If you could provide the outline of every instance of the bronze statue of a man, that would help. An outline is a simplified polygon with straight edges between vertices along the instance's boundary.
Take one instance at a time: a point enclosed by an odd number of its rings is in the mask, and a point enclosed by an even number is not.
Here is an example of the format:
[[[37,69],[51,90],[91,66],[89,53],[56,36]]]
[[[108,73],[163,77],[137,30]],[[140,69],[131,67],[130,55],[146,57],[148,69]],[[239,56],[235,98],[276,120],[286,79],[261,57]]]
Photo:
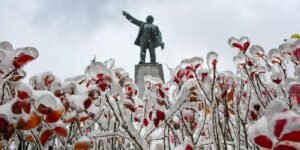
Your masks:
[[[140,55],[140,62],[138,63],[142,64],[145,63],[146,51],[148,49],[149,49],[150,55],[150,59],[151,63],[156,63],[156,59],[155,50],[156,47],[161,46],[162,49],[164,49],[164,43],[162,42],[162,38],[161,33],[158,27],[159,26],[157,26],[153,24],[154,20],[153,16],[149,15],[146,19],[146,22],[141,21],[135,18],[128,13],[124,11],[122,11],[124,16],[131,22],[139,27],[139,32],[137,37],[134,43],[135,45],[140,46],[141,50]]]

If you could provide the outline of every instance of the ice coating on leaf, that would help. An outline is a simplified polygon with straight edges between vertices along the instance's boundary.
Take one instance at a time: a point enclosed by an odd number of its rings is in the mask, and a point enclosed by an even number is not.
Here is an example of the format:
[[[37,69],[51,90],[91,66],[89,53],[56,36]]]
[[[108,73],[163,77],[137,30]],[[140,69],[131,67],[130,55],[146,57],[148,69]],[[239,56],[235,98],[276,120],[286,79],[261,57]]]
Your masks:
[[[145,82],[150,82],[154,84],[154,85],[157,84],[162,84],[163,83],[162,79],[158,77],[155,77],[148,75],[144,77],[144,82],[147,83]]]
[[[110,85],[112,81],[112,74],[111,72],[103,63],[99,62],[93,62],[86,68],[85,73],[87,76],[89,80],[89,84],[86,85],[87,87],[92,83],[97,86],[97,87],[103,91],[107,90]]]
[[[0,49],[0,63],[3,63],[6,57],[6,55],[5,51],[4,51]]]
[[[277,138],[280,139],[284,138],[284,136],[292,132],[299,132],[300,130],[300,116],[297,114],[291,111],[285,111],[281,113],[280,113],[276,116],[275,114],[273,117],[273,121],[272,119],[269,123],[272,128],[273,131]],[[294,133],[298,136],[300,135],[299,133]],[[300,138],[298,138],[299,140],[300,143]]]
[[[284,59],[282,52],[278,49],[274,49],[276,48],[272,49],[271,49],[268,54],[268,58],[270,62],[274,64],[278,63],[282,63]]]
[[[85,75],[91,80],[96,80],[100,77],[98,77],[100,74],[110,77],[112,76],[112,73],[110,71],[103,63],[99,62],[94,62],[90,64],[85,70]]]
[[[37,108],[42,104],[47,107],[49,107],[53,109],[54,110],[56,109],[58,104],[57,103],[56,97],[52,96],[54,95],[47,94],[43,94],[45,95],[40,96],[35,103],[35,104]]]
[[[10,67],[12,66],[12,63],[15,56],[15,51],[10,51],[9,49],[9,51],[1,49],[0,50],[0,64],[4,64]]]
[[[54,87],[51,86],[61,86],[61,80],[52,73],[53,72],[48,71],[46,72],[40,73],[33,76],[29,79],[29,83],[32,87],[33,89],[38,90],[49,90]]]
[[[133,137],[134,135],[134,137],[137,141],[142,148],[143,146],[143,149],[147,150],[149,149],[149,145],[148,145],[146,140],[143,139],[143,138],[139,133],[134,127],[133,124],[129,123],[127,124],[128,126],[129,133],[130,131]]]
[[[249,138],[251,139],[255,139],[257,137],[261,136],[265,136],[271,140],[273,140],[269,137],[273,137],[272,136],[269,131],[268,128],[267,123],[267,119],[265,117],[261,117],[256,123],[251,126],[250,126],[248,130]]]
[[[65,79],[64,82],[70,82],[81,83],[86,80],[87,80],[87,79],[86,75],[77,75],[79,76],[70,77]]]
[[[112,70],[115,74],[115,78],[116,77],[120,79],[125,77],[129,77],[129,73],[127,72],[122,68],[115,68]]]
[[[242,37],[239,39],[238,39],[234,37],[229,38],[228,43],[232,48],[240,49],[238,50],[242,52],[248,51],[247,50],[250,44],[249,38],[244,36]]]
[[[1,64],[0,62],[0,77],[1,79],[5,77],[9,72],[9,66],[8,66],[4,64]]]
[[[4,41],[0,42],[0,49],[7,50],[13,50],[13,47],[11,43],[7,41]]]
[[[237,54],[239,55],[234,56],[233,60],[236,65],[239,66],[246,66],[247,62],[247,60],[245,56],[241,54]]]
[[[196,70],[197,69],[201,67],[199,66],[201,66],[203,62],[203,58],[201,57],[192,57],[194,58],[186,59],[182,60],[180,64],[181,67],[186,69],[190,69],[188,70],[192,69]]]
[[[294,112],[290,111],[287,105],[284,101],[284,99],[280,99],[278,100],[272,101],[268,106],[264,116],[261,118],[255,123],[249,127],[249,137],[253,140],[255,144],[261,147],[267,148],[271,148],[275,145],[275,149],[279,148],[279,144],[283,148],[287,148],[290,144],[285,142],[289,141],[296,142],[300,142],[300,137],[299,139],[300,131],[300,116]]]
[[[218,61],[218,54],[215,52],[212,51],[208,53],[207,56],[207,62],[208,66],[210,69],[215,68]]]
[[[265,112],[266,119],[269,120],[273,117],[271,116],[277,115],[275,114],[280,113],[284,111],[289,109],[285,99],[278,99],[280,100],[276,100],[269,104]]]
[[[293,49],[300,45],[300,39],[289,39],[283,43],[281,45],[280,44],[278,48],[281,50],[285,50],[288,51]]]
[[[295,68],[294,75],[298,77],[300,77],[300,65],[297,65]]]
[[[122,88],[118,82],[119,81],[114,78],[112,81],[111,88],[111,94],[112,96],[116,96],[120,95],[120,94],[122,90]]]
[[[271,79],[274,83],[279,84],[281,83],[284,78],[282,74],[280,73],[274,73],[271,75]]]
[[[38,52],[36,48],[32,47],[23,47],[25,48],[20,48],[16,49],[16,56],[13,63],[14,67],[19,68],[23,66],[34,59],[36,59],[38,56]]]
[[[21,99],[21,100],[30,98],[32,95],[32,90],[28,85],[23,83],[19,83],[15,88],[15,93],[16,93],[18,98]]]
[[[183,104],[187,97],[189,93],[190,89],[191,88],[196,86],[197,88],[198,86],[196,82],[196,79],[188,79],[182,86],[182,87],[179,93],[175,99],[176,99],[176,101],[172,108],[166,113],[166,119],[170,119],[174,114],[174,113],[178,111],[179,107]]]
[[[259,45],[255,45],[251,46],[251,48],[249,49],[249,53],[253,56],[259,57],[263,57],[264,55],[264,49]]]
[[[67,97],[68,100],[73,104],[74,104],[82,109],[86,109],[85,108],[84,104],[87,99],[89,99],[87,95],[71,95]]]
[[[4,118],[4,115],[6,119],[10,122],[14,121],[12,120],[14,115],[11,110],[12,104],[17,101],[15,100],[17,99],[13,100],[5,104],[1,105],[0,106],[0,113]]]

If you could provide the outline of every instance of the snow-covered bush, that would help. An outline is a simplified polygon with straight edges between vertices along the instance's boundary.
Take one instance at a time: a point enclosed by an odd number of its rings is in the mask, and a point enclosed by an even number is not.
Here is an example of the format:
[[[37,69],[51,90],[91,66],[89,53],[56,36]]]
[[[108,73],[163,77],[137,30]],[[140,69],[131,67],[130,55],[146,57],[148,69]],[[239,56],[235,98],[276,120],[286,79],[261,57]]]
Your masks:
[[[219,55],[215,52],[209,52],[206,57],[206,64],[202,57],[196,57],[185,59],[175,68],[170,68],[170,81],[163,83],[160,78],[149,76],[145,76],[145,91],[142,98],[138,98],[138,88],[125,70],[121,68],[115,68],[113,63],[92,61],[81,75],[61,80],[51,72],[40,73],[30,78],[28,83],[23,81],[26,74],[22,67],[38,57],[38,50],[32,47],[27,47],[14,49],[10,42],[0,42],[0,149],[7,149],[11,148],[20,149],[183,149],[187,150],[200,149],[256,149],[260,148],[277,150],[284,149],[300,149],[300,79],[300,39],[292,38],[281,44],[278,48],[272,49],[266,54],[264,49],[258,45],[250,45],[250,40],[246,37],[236,38],[232,37],[228,41],[229,46],[237,50],[237,54],[232,58],[237,67],[237,72],[227,71],[219,71],[218,64]]]

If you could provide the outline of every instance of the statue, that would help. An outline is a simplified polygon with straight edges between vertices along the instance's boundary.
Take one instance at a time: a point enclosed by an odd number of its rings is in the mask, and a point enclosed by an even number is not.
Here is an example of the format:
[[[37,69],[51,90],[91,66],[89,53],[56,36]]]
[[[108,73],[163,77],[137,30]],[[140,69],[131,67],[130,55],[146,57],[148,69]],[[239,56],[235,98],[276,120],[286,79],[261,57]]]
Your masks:
[[[164,43],[162,42],[162,38],[161,33],[158,27],[159,26],[157,26],[153,24],[154,20],[153,16],[149,15],[146,19],[146,22],[141,21],[135,18],[128,13],[124,11],[122,11],[124,16],[131,22],[139,27],[139,32],[137,37],[134,43],[135,45],[140,46],[141,50],[140,55],[140,60],[139,64],[145,64],[146,50],[149,49],[150,56],[150,60],[152,64],[156,64],[157,63],[156,60],[155,48],[158,48],[156,47],[161,46],[162,51],[164,48]]]

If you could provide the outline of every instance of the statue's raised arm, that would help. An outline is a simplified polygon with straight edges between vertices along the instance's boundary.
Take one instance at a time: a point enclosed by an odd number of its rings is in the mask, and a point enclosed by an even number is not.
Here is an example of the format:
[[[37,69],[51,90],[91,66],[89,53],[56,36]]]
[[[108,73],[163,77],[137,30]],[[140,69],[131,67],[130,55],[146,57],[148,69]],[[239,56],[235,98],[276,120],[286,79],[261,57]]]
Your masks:
[[[133,23],[134,24],[140,27],[141,27],[141,26],[144,22],[137,19],[132,16],[128,13],[124,11],[122,11],[123,14],[126,18],[127,19]]]

